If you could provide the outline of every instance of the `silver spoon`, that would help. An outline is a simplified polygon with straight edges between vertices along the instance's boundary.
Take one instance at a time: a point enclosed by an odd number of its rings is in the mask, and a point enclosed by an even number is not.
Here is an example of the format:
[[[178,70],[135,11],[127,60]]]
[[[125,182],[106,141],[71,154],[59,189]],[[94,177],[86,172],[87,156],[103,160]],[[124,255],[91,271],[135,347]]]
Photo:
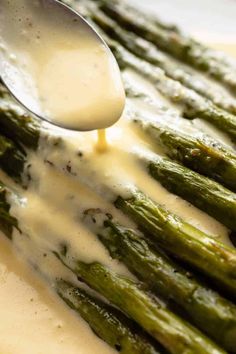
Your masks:
[[[48,121],[61,127],[78,130],[103,129],[117,121],[122,113],[124,106],[124,91],[118,66],[111,52],[103,40],[96,31],[84,18],[67,6],[56,0],[0,0],[0,77],[15,98],[26,108],[41,119]]]

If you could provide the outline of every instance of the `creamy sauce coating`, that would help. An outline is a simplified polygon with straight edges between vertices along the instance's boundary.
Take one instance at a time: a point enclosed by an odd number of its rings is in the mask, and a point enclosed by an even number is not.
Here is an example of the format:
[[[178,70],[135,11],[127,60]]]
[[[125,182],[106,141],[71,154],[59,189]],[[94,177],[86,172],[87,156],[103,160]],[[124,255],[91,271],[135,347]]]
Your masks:
[[[124,107],[125,98],[123,86],[118,66],[111,52],[92,30],[88,30],[86,24],[75,15],[69,15],[60,5],[52,7],[48,1],[8,0],[2,0],[0,14],[0,36],[1,40],[0,53],[0,68],[2,75],[8,86],[23,103],[35,113],[59,126],[77,130],[85,130],[102,129],[112,125],[120,118]]]
[[[10,243],[6,240],[4,236],[0,235],[1,248],[0,249],[0,311],[2,320],[0,324],[0,350],[1,354],[40,354],[44,353],[57,354],[93,354],[97,353],[110,354],[116,353],[112,349],[92,333],[86,323],[77,316],[59,300],[43,281],[17,256]]]

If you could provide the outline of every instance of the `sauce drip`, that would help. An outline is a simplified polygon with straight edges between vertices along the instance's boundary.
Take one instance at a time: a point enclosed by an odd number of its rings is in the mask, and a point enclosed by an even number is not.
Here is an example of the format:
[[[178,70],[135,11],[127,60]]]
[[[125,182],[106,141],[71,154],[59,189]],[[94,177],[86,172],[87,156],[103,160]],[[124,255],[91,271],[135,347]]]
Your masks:
[[[109,145],[108,144],[106,130],[104,129],[102,129],[97,131],[97,142],[95,147],[98,152],[102,153],[107,151]]]

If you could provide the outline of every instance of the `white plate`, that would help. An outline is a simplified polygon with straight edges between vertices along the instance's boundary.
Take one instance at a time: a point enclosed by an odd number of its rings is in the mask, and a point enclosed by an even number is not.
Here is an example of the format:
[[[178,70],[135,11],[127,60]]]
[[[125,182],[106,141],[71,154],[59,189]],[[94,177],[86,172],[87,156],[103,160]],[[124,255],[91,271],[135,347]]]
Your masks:
[[[129,0],[129,2],[152,13],[156,13],[159,17],[168,22],[173,22],[181,26],[184,31],[187,31],[198,38],[209,43],[231,43],[236,45],[236,0],[200,0],[196,1],[190,0]]]

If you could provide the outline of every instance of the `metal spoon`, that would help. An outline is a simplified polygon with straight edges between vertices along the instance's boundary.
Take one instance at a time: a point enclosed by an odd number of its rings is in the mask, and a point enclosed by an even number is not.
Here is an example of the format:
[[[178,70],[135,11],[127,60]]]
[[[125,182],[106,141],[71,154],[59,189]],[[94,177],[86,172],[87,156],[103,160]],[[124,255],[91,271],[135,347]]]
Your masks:
[[[96,31],[84,18],[67,6],[56,0],[0,0],[0,77],[13,96],[26,108],[41,119],[45,120],[61,127],[78,130],[84,130],[101,129],[111,125],[119,119],[124,107],[124,92],[118,66],[111,52],[103,40]],[[89,89],[89,94],[80,101],[83,91],[80,80],[85,80],[84,89],[90,73],[94,73],[94,68],[97,64],[96,60],[90,65],[83,62],[87,67],[88,75],[84,78],[78,77],[77,81],[81,88],[75,97],[76,85],[74,88],[65,86],[73,79],[74,72],[78,75],[77,60],[65,61],[65,54],[70,58],[79,49],[84,38],[89,40],[88,50],[93,53],[101,51],[104,58],[99,60],[107,60],[106,69],[111,71],[111,81],[104,82],[104,96],[96,78],[86,85],[92,85]],[[83,108],[88,108],[86,114],[95,101],[103,100],[104,112],[108,101],[114,105],[114,116],[110,118],[99,117],[92,119],[90,116],[90,122],[81,124],[69,120],[73,104],[83,105],[83,100],[86,101]],[[43,74],[45,77],[45,68],[49,62],[48,78],[41,83]],[[51,97],[58,89],[58,85],[61,85],[61,91],[57,91],[59,96],[50,101]],[[61,113],[60,108],[67,118],[57,119],[56,114]],[[56,76],[56,71],[63,63],[65,69]],[[98,85],[97,97],[96,92],[92,93],[95,85]],[[41,89],[48,83],[50,84],[46,91]],[[78,116],[83,115],[82,111],[78,110]],[[81,69],[81,77],[86,73]],[[55,69],[56,83],[53,76]],[[94,105],[93,112],[97,112]],[[55,68],[52,64],[56,61]]]

